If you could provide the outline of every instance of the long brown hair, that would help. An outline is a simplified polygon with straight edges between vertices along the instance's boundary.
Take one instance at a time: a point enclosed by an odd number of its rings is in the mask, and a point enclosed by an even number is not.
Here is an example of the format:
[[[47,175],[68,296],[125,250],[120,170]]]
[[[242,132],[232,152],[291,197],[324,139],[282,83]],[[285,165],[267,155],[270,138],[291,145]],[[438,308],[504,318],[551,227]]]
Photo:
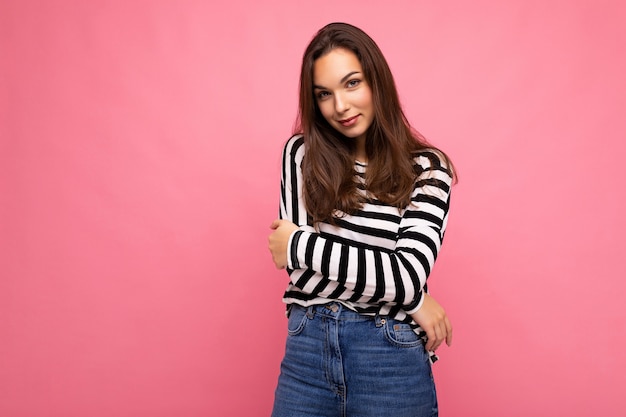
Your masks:
[[[295,131],[303,134],[306,150],[302,164],[303,176],[303,191],[305,204],[314,224],[321,221],[333,223],[335,210],[352,214],[362,207],[364,199],[357,189],[354,166],[354,143],[329,125],[319,110],[314,94],[313,79],[314,61],[335,49],[343,48],[351,51],[358,57],[366,80],[372,91],[374,118],[366,134],[366,150],[368,162],[365,178],[367,192],[382,202],[401,208],[408,206],[418,173],[413,159],[418,152],[425,149],[434,149],[418,132],[412,129],[402,110],[394,80],[386,60],[376,43],[365,33],[357,27],[344,23],[331,23],[320,30],[311,41],[303,56],[300,79],[299,110]],[[452,166],[445,153],[437,150],[446,164],[452,176]]]

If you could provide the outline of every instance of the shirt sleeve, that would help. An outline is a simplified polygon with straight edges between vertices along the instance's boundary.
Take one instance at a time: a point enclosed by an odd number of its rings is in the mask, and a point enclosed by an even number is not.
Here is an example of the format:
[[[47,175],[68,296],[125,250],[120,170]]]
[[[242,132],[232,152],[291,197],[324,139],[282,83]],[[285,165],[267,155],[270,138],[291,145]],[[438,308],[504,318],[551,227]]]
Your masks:
[[[301,226],[301,230],[294,232],[290,238],[288,246],[288,270],[292,284],[304,292],[317,296],[333,299],[371,304],[386,303],[400,305],[409,315],[421,306],[424,288],[441,246],[447,222],[450,195],[451,177],[441,163],[432,163],[433,158],[419,157],[423,171],[416,181],[409,206],[404,209],[397,234],[395,247],[391,250],[347,244],[319,234],[308,224],[300,193],[298,152],[292,153],[293,147],[288,145],[285,149],[283,168],[281,217],[286,218]]]
[[[279,218],[288,220],[301,227],[309,226],[308,218],[302,195],[301,172],[301,165],[304,154],[304,142],[301,135],[295,135],[288,141],[284,147],[282,155],[281,186]]]

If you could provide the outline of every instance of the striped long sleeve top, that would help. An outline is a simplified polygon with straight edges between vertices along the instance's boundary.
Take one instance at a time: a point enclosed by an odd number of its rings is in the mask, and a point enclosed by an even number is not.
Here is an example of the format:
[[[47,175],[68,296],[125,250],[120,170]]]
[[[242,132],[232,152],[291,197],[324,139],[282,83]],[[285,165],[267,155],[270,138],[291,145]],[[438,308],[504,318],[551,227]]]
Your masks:
[[[286,304],[296,303],[303,306],[327,303],[331,300],[340,302],[359,313],[387,315],[407,322],[411,321],[409,314],[420,308],[427,280],[442,244],[448,216],[450,190],[452,179],[441,162],[431,163],[441,160],[434,151],[424,151],[415,157],[415,163],[420,165],[422,173],[417,179],[411,197],[411,204],[402,210],[381,202],[374,198],[368,198],[361,209],[351,215],[343,213],[336,220],[336,226],[320,222],[316,230],[311,223],[303,201],[301,164],[305,151],[302,135],[295,135],[287,142],[283,151],[281,183],[280,217],[291,221],[301,228],[289,238],[287,271],[291,279],[282,299]],[[359,187],[359,192],[365,193],[364,178],[367,165],[356,161],[355,172],[363,187]]]

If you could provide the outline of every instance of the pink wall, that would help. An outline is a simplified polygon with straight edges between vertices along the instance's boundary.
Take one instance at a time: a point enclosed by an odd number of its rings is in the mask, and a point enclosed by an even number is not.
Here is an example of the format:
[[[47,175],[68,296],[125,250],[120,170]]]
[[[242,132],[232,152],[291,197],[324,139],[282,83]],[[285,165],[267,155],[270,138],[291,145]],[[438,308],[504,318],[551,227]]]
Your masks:
[[[625,36],[626,7],[619,1],[506,1],[392,2],[393,7],[366,1],[271,2],[229,1],[218,7],[204,1],[2,1],[0,10],[0,416],[13,417],[268,416],[285,336],[281,293],[287,277],[274,269],[266,248],[267,227],[277,213],[280,148],[289,135],[295,113],[299,59],[313,32],[327,22],[343,19],[362,27],[378,41],[395,73],[408,115],[417,128],[452,155],[460,171],[447,241],[432,279],[433,292],[448,308],[455,327],[454,347],[443,349],[435,370],[443,416],[625,416],[626,358],[622,350],[626,339],[623,171],[626,133]]]

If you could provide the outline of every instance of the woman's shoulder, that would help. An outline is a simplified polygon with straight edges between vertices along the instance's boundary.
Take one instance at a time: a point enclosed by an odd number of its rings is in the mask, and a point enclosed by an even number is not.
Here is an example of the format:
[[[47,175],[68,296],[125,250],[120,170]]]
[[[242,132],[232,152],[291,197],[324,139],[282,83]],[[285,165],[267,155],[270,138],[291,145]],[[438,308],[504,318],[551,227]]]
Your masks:
[[[303,134],[299,133],[291,136],[287,141],[285,145],[285,148],[297,148],[301,147],[304,143],[304,139]]]
[[[302,134],[295,134],[288,139],[283,148],[283,156],[285,160],[289,159],[294,160],[301,160],[304,154],[304,139]]]
[[[414,159],[415,167],[415,171],[417,175],[417,179],[416,184],[420,184],[424,180],[430,181],[435,180],[440,181],[448,186],[452,185],[454,183],[455,179],[454,169],[446,154],[437,148],[424,148],[415,153]]]
[[[424,170],[440,169],[447,170],[449,169],[448,158],[443,152],[436,148],[425,148],[416,152],[413,159],[416,165],[418,165]]]

